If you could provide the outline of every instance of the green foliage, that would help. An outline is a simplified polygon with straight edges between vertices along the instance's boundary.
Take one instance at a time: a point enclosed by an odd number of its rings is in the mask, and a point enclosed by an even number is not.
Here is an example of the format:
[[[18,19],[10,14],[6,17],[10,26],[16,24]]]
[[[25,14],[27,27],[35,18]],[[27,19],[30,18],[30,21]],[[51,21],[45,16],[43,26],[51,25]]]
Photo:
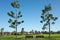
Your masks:
[[[43,21],[39,21],[42,23],[43,23]]]
[[[50,24],[48,23],[55,24],[55,22],[58,18],[53,16],[53,14],[50,14],[49,11],[52,10],[50,3],[47,7],[46,5],[45,7],[42,11],[41,19],[43,19],[39,22],[44,23],[46,23],[42,26],[45,28],[44,26],[46,26]],[[53,20],[52,22],[50,21]]]
[[[20,4],[19,4],[16,2],[12,2],[11,5],[13,8],[20,8]]]
[[[8,27],[15,28],[16,28],[16,26],[12,24]]]
[[[22,12],[18,12],[18,15],[22,14],[20,13]]]
[[[7,13],[10,17],[15,18],[14,16],[14,12],[12,11],[11,11]]]
[[[48,6],[45,6],[45,11],[48,11],[52,10],[50,3]]]
[[[17,15],[18,18],[22,17],[21,12],[18,12],[18,17]]]
[[[23,23],[24,23],[24,19],[23,21],[20,22]]]
[[[1,31],[5,30],[3,29],[5,28],[1,28]]]
[[[47,28],[45,26],[41,29],[45,30]]]
[[[43,15],[47,12],[45,10],[42,10],[42,15]]]
[[[55,22],[52,22],[52,24],[55,24]]]
[[[24,22],[23,19],[21,22],[17,21],[19,20],[17,19],[22,17],[21,12],[16,13],[16,14],[12,11],[11,11],[7,13],[9,17],[10,16],[11,17],[8,21],[9,24],[10,22],[10,26],[9,27],[13,28],[17,28],[18,25]],[[18,2],[20,1],[17,0],[13,2],[12,1],[11,6],[14,8],[20,8],[20,4]],[[13,18],[15,19],[10,19]]]
[[[19,18],[23,16],[21,15],[16,16]]]
[[[21,22],[16,22],[19,24],[21,24]]]
[[[13,11],[8,12],[8,16],[12,17],[12,18],[14,18],[15,20],[13,22],[12,19],[10,19],[8,20],[8,23],[10,23],[10,24],[14,24],[9,27],[17,28],[16,27],[14,27],[16,25],[17,22],[17,25],[21,24],[22,23],[24,22],[24,20],[22,20],[21,22],[19,22],[16,20],[16,18],[18,19],[18,18],[21,18],[22,17],[21,12],[18,12],[18,15],[17,16],[14,16],[15,15]],[[14,25],[14,26],[13,25]]]
[[[12,21],[12,19],[10,19],[9,18],[8,23],[11,23]]]

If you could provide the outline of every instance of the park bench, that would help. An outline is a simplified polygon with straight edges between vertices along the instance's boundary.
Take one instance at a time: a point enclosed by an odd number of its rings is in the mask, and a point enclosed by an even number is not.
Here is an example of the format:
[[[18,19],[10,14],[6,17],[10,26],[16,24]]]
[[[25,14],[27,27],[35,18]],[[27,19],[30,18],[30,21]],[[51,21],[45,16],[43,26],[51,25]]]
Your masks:
[[[33,36],[25,36],[25,38],[33,38]]]

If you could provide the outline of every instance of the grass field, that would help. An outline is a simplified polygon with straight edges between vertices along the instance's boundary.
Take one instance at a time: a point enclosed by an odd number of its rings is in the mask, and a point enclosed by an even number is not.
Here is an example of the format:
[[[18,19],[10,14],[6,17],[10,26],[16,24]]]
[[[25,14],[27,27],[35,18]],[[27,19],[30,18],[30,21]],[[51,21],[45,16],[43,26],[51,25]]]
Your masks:
[[[25,35],[20,35],[18,36],[18,40],[50,40],[48,38],[48,34],[44,34],[44,38],[35,38],[36,35],[33,35],[34,38],[25,38]],[[5,36],[7,35],[3,36],[0,36],[0,40],[15,40],[15,35],[11,35]],[[51,40],[60,40],[60,34],[51,34]],[[39,33],[38,35],[40,35]]]

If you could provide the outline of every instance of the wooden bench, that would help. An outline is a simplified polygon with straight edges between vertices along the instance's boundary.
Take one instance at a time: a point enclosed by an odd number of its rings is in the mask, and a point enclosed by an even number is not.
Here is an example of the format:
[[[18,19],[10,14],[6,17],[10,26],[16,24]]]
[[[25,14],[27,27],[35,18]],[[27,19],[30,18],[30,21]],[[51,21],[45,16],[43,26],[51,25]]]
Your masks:
[[[33,36],[25,36],[25,38],[33,38]]]
[[[36,36],[36,38],[44,38],[44,36],[42,35],[40,36]]]

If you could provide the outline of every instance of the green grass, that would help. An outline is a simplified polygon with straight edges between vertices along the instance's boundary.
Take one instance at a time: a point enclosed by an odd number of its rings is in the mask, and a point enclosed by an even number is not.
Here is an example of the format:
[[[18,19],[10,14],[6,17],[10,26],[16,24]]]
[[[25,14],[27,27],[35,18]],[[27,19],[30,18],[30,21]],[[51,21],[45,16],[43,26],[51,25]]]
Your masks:
[[[48,34],[44,34],[44,38],[36,38],[35,37],[36,35],[40,35],[41,34],[37,34],[32,36],[35,38],[26,38],[25,39],[25,35],[20,35],[18,36],[18,40],[50,40],[48,38]],[[6,35],[4,36],[0,36],[0,40],[15,40],[15,37],[17,36],[13,35]],[[60,34],[51,34],[51,40],[60,40]]]

